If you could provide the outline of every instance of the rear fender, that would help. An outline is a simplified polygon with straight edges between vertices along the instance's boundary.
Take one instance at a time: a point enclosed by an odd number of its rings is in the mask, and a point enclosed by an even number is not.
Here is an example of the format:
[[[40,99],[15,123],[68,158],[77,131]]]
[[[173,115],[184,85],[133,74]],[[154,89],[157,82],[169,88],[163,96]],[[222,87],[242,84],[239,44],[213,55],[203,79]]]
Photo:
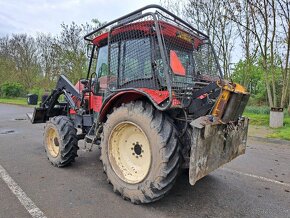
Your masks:
[[[99,122],[104,122],[106,119],[106,115],[111,112],[111,110],[115,107],[119,107],[121,104],[142,99],[150,102],[155,106],[156,106],[165,100],[169,97],[168,91],[161,91],[153,90],[142,88],[143,89],[138,89],[122,91],[117,93],[110,96],[105,100],[101,108],[99,118]]]

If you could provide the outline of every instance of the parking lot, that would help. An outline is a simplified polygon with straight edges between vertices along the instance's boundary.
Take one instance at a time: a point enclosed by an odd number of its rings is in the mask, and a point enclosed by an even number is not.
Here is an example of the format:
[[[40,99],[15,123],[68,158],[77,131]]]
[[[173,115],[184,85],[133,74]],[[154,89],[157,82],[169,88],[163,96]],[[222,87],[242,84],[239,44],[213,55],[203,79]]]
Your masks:
[[[10,105],[0,104],[0,217],[31,217],[31,213],[36,217],[44,216],[49,217],[290,217],[290,143],[256,138],[249,138],[246,154],[240,157],[197,182],[196,186],[190,186],[188,182],[188,175],[181,174],[169,195],[157,202],[145,205],[134,205],[124,200],[113,192],[111,185],[107,183],[99,157],[99,150],[95,147],[92,152],[86,152],[80,149],[75,163],[65,168],[55,168],[48,161],[42,145],[43,124],[32,125],[27,119],[25,113],[31,112],[32,108]]]

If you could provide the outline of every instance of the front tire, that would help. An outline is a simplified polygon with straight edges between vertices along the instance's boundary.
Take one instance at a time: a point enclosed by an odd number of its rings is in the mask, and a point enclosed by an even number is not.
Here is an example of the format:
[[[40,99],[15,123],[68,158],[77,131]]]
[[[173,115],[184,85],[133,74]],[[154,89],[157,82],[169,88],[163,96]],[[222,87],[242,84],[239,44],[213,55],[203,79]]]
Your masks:
[[[69,164],[74,161],[77,156],[77,150],[79,149],[78,144],[77,135],[76,137],[77,131],[73,123],[67,116],[57,116],[50,119],[46,124],[44,134],[44,145],[45,149],[48,159],[54,166],[59,167],[63,167]]]
[[[103,163],[104,171],[107,174],[108,180],[113,186],[114,191],[121,194],[122,198],[130,200],[133,203],[147,203],[155,201],[163,197],[173,187],[179,168],[179,149],[177,143],[176,131],[166,114],[155,109],[151,104],[139,101],[126,104],[116,109],[109,115],[104,127],[101,145],[101,159]]]

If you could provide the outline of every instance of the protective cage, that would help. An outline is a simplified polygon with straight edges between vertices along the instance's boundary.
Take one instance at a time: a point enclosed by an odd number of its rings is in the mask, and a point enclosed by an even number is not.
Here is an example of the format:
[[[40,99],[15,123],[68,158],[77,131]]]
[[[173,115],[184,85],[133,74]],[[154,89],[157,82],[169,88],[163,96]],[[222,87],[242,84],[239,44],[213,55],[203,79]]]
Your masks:
[[[157,5],[149,5],[109,23],[85,36],[85,39],[90,41],[98,47],[108,46],[108,66],[104,66],[107,76],[106,80],[107,84],[106,96],[116,91],[135,88],[144,88],[162,91],[168,91],[169,99],[160,105],[164,109],[169,107],[174,99],[174,105],[180,104],[191,97],[193,92],[222,77],[221,71],[213,48],[208,37],[168,11]]]

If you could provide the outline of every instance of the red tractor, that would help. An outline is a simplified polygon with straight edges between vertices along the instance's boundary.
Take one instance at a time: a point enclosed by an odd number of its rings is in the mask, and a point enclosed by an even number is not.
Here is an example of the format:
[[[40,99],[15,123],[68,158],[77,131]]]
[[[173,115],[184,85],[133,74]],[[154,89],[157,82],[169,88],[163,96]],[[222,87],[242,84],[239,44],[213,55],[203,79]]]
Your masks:
[[[199,179],[245,152],[248,124],[248,119],[242,116],[243,111],[249,98],[249,94],[244,87],[224,79],[214,50],[208,36],[199,31],[167,10],[157,5],[149,5],[108,23],[85,36],[85,40],[92,46],[87,77],[74,86],[65,76],[60,76],[56,87],[45,101],[36,109],[31,117],[32,123],[46,123],[44,135],[44,145],[49,160],[54,166],[65,167],[77,158],[78,140],[83,140],[87,143],[99,145],[101,152],[101,159],[104,171],[115,192],[134,203],[148,203],[162,198],[172,187],[181,168],[187,168],[189,173],[189,182],[193,185]],[[64,102],[59,101],[61,94],[65,98]]]

